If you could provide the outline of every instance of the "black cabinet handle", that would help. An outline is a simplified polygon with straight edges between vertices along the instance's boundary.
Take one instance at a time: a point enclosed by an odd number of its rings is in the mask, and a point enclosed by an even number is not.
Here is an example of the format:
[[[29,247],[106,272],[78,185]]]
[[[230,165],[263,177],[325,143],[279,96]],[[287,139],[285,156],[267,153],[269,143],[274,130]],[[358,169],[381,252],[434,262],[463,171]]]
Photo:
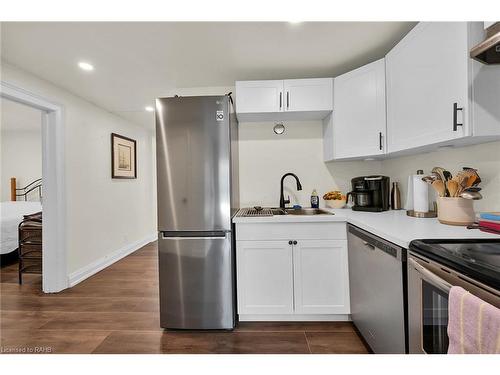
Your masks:
[[[382,141],[382,136],[383,138],[382,133],[383,132],[379,132],[379,150],[382,150],[383,148]]]
[[[455,103],[453,103],[453,131],[457,131],[458,127],[459,126],[463,126],[463,123],[460,123],[460,125],[457,121],[457,115],[458,111],[463,111],[463,107],[458,107],[458,105],[455,101]]]
[[[292,243],[294,242],[290,240],[288,243],[290,245],[294,244]]]
[[[282,105],[282,92],[280,92],[279,97],[279,108],[281,111]]]
[[[293,242],[293,245],[297,245],[297,241],[295,239]]]
[[[289,93],[287,90],[287,109],[289,109]]]

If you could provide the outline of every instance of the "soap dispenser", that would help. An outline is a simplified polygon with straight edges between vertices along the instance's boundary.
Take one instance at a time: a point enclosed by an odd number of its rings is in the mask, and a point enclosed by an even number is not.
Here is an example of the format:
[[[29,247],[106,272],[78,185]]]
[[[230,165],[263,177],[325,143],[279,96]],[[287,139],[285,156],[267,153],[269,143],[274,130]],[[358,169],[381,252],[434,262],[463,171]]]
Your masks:
[[[311,207],[314,208],[319,208],[319,198],[316,189],[314,189],[311,195]]]

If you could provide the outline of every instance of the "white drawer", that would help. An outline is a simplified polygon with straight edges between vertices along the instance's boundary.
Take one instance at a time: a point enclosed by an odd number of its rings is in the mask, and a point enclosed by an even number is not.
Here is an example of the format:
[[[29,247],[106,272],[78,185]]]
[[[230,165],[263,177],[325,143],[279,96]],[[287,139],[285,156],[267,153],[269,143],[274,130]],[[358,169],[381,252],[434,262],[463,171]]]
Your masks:
[[[295,223],[271,223],[236,223],[236,240],[297,240],[302,239],[343,240],[347,238],[346,222],[313,222],[309,223],[305,222]]]

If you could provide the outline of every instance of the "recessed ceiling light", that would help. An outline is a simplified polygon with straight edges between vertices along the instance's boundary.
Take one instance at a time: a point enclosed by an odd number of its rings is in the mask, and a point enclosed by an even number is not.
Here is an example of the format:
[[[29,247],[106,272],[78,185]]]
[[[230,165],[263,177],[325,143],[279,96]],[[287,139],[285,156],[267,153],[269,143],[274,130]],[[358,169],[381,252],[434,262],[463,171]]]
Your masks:
[[[94,70],[94,66],[91,64],[90,63],[81,61],[81,62],[78,63],[78,65],[82,70],[87,71],[92,71]]]
[[[154,111],[154,108],[151,106],[146,106],[145,109],[145,111],[152,112]]]

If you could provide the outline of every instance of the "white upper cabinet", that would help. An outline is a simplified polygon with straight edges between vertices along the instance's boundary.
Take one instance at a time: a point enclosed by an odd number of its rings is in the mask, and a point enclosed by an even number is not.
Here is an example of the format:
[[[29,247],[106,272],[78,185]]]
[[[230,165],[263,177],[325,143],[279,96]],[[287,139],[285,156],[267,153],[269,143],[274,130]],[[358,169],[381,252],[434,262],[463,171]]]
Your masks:
[[[284,93],[285,101],[284,110],[290,112],[313,111],[332,111],[333,107],[333,79],[329,78],[326,79],[320,78],[318,79],[292,79],[284,81]]]
[[[334,78],[334,111],[330,120],[331,124],[324,124],[333,128],[329,134],[325,134],[324,142],[329,144],[325,144],[325,149],[333,149],[333,153],[325,154],[325,160],[334,160],[361,158],[381,155],[385,154],[386,122],[385,77],[385,65],[384,58]]]
[[[333,110],[333,78],[319,78],[314,79],[271,80],[263,81],[236,81],[236,110],[240,121],[259,121],[292,120],[323,119]]]
[[[464,114],[468,111],[468,80],[468,61],[467,22],[430,22],[418,24],[386,57],[387,75],[387,102],[388,144],[389,152],[393,152],[441,142],[466,136],[469,124]]]
[[[267,113],[278,112],[282,110],[283,102],[283,80],[265,80],[263,81],[240,81],[236,82],[236,91],[237,109],[238,113]]]
[[[423,150],[447,144],[460,145],[482,142],[492,140],[500,134],[500,106],[498,102],[500,91],[500,67],[483,65],[469,58],[469,49],[483,38],[484,31],[481,23],[453,22],[424,22],[419,24],[386,55],[387,125],[387,138],[388,152],[392,153],[410,150]]]
[[[482,22],[421,22],[405,36],[385,57],[385,89],[384,84],[383,59],[345,74],[334,79],[334,112],[323,120],[324,161],[388,156],[429,151],[446,145],[460,146],[491,141],[500,139],[500,65],[484,65],[468,57],[470,48],[484,39],[485,34]]]

